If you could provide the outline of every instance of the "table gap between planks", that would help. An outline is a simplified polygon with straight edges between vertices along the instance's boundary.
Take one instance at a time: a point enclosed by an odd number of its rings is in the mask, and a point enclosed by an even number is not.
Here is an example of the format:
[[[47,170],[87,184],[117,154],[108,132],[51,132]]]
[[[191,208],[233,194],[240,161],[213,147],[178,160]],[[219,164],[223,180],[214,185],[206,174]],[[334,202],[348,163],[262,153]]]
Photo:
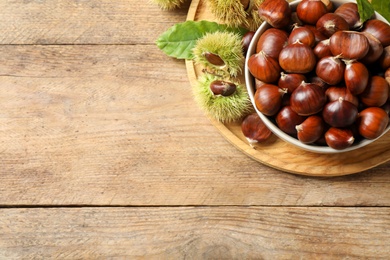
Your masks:
[[[121,0],[98,0],[18,1],[0,0],[0,84],[2,91],[0,98],[0,232],[0,259],[88,259],[111,258],[142,259],[206,259],[385,258],[389,256],[390,228],[390,162],[357,174],[340,177],[318,178],[290,174],[260,164],[239,151],[223,138],[193,101],[184,61],[166,57],[154,44],[159,35],[175,23],[184,22],[190,5],[188,1],[177,11],[164,11],[147,1]]]

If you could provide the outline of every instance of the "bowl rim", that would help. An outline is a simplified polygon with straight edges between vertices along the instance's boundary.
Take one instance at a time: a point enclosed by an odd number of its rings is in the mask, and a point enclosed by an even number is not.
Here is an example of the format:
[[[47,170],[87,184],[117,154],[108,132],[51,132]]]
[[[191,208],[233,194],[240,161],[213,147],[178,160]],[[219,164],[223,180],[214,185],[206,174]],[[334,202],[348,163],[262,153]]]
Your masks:
[[[261,34],[266,30],[271,27],[267,22],[263,22],[260,26],[256,31],[249,46],[245,59],[245,65],[244,70],[245,82],[248,94],[249,94],[250,100],[256,112],[266,125],[276,136],[284,141],[293,145],[299,148],[310,152],[326,154],[331,154],[347,152],[355,150],[366,146],[369,144],[374,142],[380,138],[387,133],[390,129],[390,123],[384,132],[378,137],[374,139],[364,139],[360,141],[356,144],[354,144],[347,148],[340,150],[332,148],[328,146],[321,146],[310,144],[306,144],[291,136],[284,132],[265,115],[258,110],[255,104],[254,99],[255,87],[254,78],[249,71],[248,64],[248,60],[252,54],[256,53],[256,46]],[[352,2],[355,3],[357,2],[353,0],[331,0],[336,7],[344,3]],[[390,24],[384,17],[375,11],[374,18],[384,21],[389,24]],[[301,0],[295,0],[291,2],[289,4],[294,10]]]

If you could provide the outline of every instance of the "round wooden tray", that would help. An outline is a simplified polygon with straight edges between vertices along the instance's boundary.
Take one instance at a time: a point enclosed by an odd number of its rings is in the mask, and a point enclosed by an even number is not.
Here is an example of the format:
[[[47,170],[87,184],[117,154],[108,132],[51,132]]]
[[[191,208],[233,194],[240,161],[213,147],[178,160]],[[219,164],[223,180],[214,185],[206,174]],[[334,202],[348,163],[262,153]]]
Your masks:
[[[376,141],[365,147],[350,152],[346,152],[338,154],[319,154],[305,151],[287,143],[274,136],[265,142],[257,145],[253,148],[249,145],[242,133],[239,122],[224,124],[210,118],[211,123],[218,129],[225,138],[241,151],[257,161],[261,163],[280,170],[296,174],[314,176],[339,176],[351,174],[363,171],[374,167],[384,163],[390,160],[390,132],[389,132]],[[206,0],[193,0],[188,13],[187,20],[202,20],[217,21],[209,11],[208,4]],[[191,60],[186,60],[186,66],[188,75],[191,85],[195,84],[198,76],[201,72],[201,68],[195,65]]]

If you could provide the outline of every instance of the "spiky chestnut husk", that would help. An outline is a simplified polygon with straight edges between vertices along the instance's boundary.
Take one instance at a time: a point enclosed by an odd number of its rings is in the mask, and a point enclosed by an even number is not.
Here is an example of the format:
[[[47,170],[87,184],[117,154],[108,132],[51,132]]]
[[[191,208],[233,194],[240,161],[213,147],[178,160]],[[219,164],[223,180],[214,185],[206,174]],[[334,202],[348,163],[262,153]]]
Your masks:
[[[245,90],[245,88],[238,83],[231,80],[226,80],[233,83],[237,85],[235,92],[231,95],[228,96],[216,95],[211,91],[210,86],[211,83],[216,80],[221,80],[221,78],[217,76],[210,74],[206,73],[199,76],[197,83],[193,87],[193,91],[194,99],[199,106],[206,114],[220,122],[224,123],[233,122],[238,120],[254,111],[250,101],[248,94]]]
[[[226,24],[230,26],[235,27],[242,26],[250,30],[256,30],[260,25],[262,21],[259,16],[257,11],[258,7],[263,0],[209,0],[210,5],[210,9],[212,13],[217,19]]]
[[[241,42],[242,38],[239,34],[230,32],[215,32],[211,33],[207,33],[197,41],[193,49],[194,59],[195,63],[202,65],[206,68],[212,70],[217,71],[218,74],[222,73],[229,74],[234,77],[239,73],[241,73],[244,65],[245,59],[243,52],[243,47]],[[223,65],[214,63],[214,65],[210,59],[210,56],[219,58],[223,61]]]
[[[185,1],[183,0],[151,0],[153,3],[158,5],[161,9],[166,10],[171,10],[180,7],[180,5]]]
[[[249,14],[248,19],[248,29],[254,31],[256,31],[260,26],[263,22],[263,21],[260,17],[258,11],[258,9],[260,5],[264,0],[252,0],[253,4],[253,5],[249,11],[248,9]]]

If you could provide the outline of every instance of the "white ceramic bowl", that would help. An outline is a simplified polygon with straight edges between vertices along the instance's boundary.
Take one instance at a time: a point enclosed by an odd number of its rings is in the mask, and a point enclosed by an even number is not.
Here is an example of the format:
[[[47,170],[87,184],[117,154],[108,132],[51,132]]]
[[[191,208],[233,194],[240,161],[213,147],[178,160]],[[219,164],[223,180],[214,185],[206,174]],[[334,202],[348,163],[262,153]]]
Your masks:
[[[305,144],[301,142],[297,139],[285,133],[279,129],[277,125],[266,116],[259,111],[258,111],[254,102],[255,87],[255,83],[254,78],[249,71],[247,63],[250,56],[255,53],[258,40],[262,34],[271,26],[267,23],[263,22],[256,32],[250,45],[247,53],[245,65],[245,78],[247,90],[254,108],[264,122],[271,131],[277,136],[283,140],[300,148],[311,152],[328,154],[346,152],[361,148],[371,143],[380,138],[380,137],[373,140],[365,139],[359,142],[355,143],[351,146],[347,148],[342,150],[338,150],[331,148],[327,146],[322,146],[311,144]],[[345,0],[332,0],[336,8],[342,4],[348,2],[355,2],[357,1]],[[291,8],[295,10],[298,4],[302,0],[298,0],[290,3]],[[388,23],[382,16],[375,12],[375,18],[384,21]],[[390,124],[386,130],[381,136],[382,136],[390,130]]]

